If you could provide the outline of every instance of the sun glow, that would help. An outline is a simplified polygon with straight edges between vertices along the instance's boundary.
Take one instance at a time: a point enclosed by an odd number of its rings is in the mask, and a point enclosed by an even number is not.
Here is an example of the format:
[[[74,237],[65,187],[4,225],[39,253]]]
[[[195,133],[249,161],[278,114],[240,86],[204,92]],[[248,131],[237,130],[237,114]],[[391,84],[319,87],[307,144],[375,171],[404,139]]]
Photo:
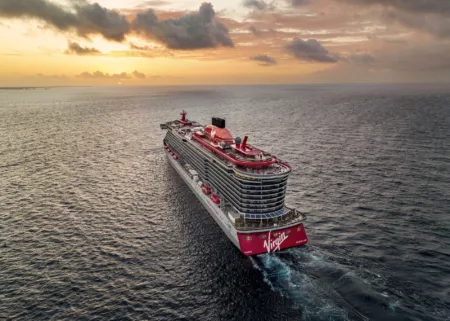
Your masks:
[[[389,25],[378,15],[380,8],[371,7],[361,11],[357,17],[351,12],[363,6],[346,3],[333,5],[333,11],[320,2],[311,2],[301,7],[292,7],[287,0],[281,8],[269,6],[260,11],[254,3],[245,6],[241,0],[211,2],[214,8],[208,3],[185,1],[96,0],[102,10],[93,10],[94,0],[82,2],[86,10],[78,11],[71,1],[59,0],[43,0],[34,6],[28,6],[31,2],[15,7],[16,2],[11,2],[11,7],[0,7],[0,38],[2,42],[0,50],[0,85],[75,84],[106,84],[127,85],[144,84],[284,83],[318,81],[327,82],[331,79],[368,80],[367,76],[374,76],[373,81],[379,81],[389,72],[396,74],[395,79],[439,80],[449,81],[450,74],[447,69],[450,44],[435,37],[440,21],[436,21],[436,26],[428,25],[426,20],[420,31],[416,26],[400,23]],[[55,10],[54,4],[65,4]],[[104,16],[95,17],[99,12]]]

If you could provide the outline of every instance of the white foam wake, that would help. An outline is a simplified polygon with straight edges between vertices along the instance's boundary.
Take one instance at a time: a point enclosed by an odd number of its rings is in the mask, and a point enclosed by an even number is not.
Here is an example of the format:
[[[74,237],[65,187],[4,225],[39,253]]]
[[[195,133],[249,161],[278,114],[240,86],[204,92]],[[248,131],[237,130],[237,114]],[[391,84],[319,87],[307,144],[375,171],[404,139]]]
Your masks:
[[[270,286],[272,290],[279,292],[282,296],[286,297],[293,301],[294,307],[302,310],[302,320],[350,320],[346,310],[338,306],[332,299],[329,294],[330,289],[326,288],[316,280],[299,270],[293,268],[276,254],[272,253],[258,256],[258,260],[252,259],[254,267],[262,273],[265,282]]]

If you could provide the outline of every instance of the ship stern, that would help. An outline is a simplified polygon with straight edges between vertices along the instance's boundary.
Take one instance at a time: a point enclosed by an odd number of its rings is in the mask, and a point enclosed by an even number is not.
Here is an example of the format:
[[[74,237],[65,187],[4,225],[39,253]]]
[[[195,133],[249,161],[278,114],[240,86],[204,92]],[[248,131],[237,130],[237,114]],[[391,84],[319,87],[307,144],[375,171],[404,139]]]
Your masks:
[[[308,240],[303,223],[286,228],[273,229],[269,231],[260,232],[256,231],[243,233],[244,232],[238,232],[237,234],[241,251],[244,255],[249,256],[266,253],[276,252],[285,249],[293,247],[300,246],[307,244]]]

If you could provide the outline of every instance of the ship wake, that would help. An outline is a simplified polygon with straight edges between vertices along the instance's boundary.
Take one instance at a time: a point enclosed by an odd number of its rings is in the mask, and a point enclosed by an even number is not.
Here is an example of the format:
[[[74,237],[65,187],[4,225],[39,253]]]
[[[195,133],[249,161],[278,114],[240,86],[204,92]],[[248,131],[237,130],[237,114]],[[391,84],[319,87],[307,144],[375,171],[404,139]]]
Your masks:
[[[251,258],[254,268],[261,272],[264,282],[268,284],[272,290],[289,299],[293,304],[293,308],[301,311],[302,320],[370,320],[357,311],[348,303],[330,286],[320,278],[308,272],[315,268],[334,270],[338,270],[337,263],[327,260],[327,258],[314,251],[299,249],[291,249],[280,253],[273,253],[260,255],[255,258]],[[346,278],[352,274],[347,271],[342,274],[341,278]]]

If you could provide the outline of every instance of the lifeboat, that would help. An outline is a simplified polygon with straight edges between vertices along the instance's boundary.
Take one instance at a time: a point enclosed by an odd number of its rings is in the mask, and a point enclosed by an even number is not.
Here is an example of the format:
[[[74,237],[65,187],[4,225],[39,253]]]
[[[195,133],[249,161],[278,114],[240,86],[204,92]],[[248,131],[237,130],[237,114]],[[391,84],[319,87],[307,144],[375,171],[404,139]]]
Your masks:
[[[220,197],[218,195],[214,194],[211,196],[211,200],[214,201],[212,202],[218,205],[219,203],[220,205],[221,200],[220,202]]]

